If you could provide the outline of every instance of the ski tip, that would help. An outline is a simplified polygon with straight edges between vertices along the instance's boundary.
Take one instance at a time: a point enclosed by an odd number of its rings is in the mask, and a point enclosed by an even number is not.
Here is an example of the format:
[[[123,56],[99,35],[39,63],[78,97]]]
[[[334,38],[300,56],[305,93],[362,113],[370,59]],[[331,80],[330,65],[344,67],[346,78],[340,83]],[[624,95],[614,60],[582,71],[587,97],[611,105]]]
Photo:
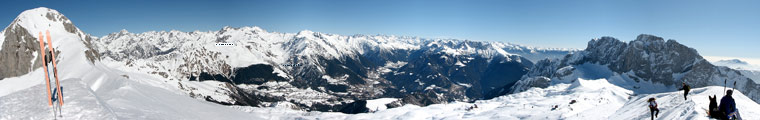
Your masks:
[[[39,44],[43,45],[44,44],[43,41],[43,36],[42,32],[39,32],[38,36],[38,40],[42,43]]]
[[[46,37],[48,41],[49,43],[51,39],[51,38],[49,30],[46,30]]]

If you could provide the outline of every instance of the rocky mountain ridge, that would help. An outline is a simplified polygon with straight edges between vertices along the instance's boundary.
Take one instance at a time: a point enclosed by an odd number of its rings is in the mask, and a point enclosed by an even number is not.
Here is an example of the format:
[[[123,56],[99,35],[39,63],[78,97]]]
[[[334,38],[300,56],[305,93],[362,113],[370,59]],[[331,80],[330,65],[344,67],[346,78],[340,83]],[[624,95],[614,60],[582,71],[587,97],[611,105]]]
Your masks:
[[[640,93],[654,93],[674,91],[681,87],[682,82],[687,83],[693,88],[708,86],[724,86],[726,82],[729,87],[733,87],[744,92],[747,96],[756,101],[760,100],[760,86],[752,80],[736,70],[721,66],[715,66],[700,56],[696,50],[681,44],[672,39],[667,41],[660,37],[642,34],[634,40],[627,43],[611,37],[605,37],[591,40],[585,50],[568,55],[559,60],[546,60],[538,61],[522,79],[509,89],[513,93],[523,91],[531,87],[545,87],[552,84],[571,82],[574,78],[621,78],[621,83],[625,82],[635,84],[631,86],[623,86]],[[590,64],[598,69],[608,69],[612,73],[589,75],[590,71],[586,67]],[[732,86],[735,81],[737,86]]]

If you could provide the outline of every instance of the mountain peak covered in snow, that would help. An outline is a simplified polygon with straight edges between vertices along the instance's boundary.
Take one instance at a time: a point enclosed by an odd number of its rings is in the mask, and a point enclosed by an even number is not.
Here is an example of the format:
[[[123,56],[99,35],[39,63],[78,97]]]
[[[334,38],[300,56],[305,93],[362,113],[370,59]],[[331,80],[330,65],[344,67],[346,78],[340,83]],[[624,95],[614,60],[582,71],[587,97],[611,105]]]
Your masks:
[[[316,32],[305,30],[295,33],[268,32],[260,27],[224,27],[217,31],[199,32],[184,32],[176,30],[133,33],[123,30],[98,38],[92,38],[74,26],[69,19],[54,10],[43,7],[25,11],[2,32],[0,50],[0,97],[0,119],[49,119],[37,114],[47,112],[43,88],[44,70],[40,68],[38,32],[50,31],[53,40],[49,43],[55,48],[61,82],[67,89],[65,96],[68,102],[64,119],[140,119],[218,119],[255,118],[264,115],[285,119],[365,119],[595,119],[644,119],[646,115],[642,100],[651,97],[669,101],[681,100],[676,86],[685,81],[693,87],[695,98],[718,93],[721,80],[737,81],[737,101],[748,106],[739,107],[745,113],[758,113],[751,101],[759,99],[758,86],[734,70],[709,64],[693,49],[671,40],[665,41],[660,37],[644,34],[627,43],[611,37],[592,39],[585,50],[540,48],[507,43],[449,39],[430,39],[415,37],[387,35],[342,35]],[[699,100],[665,103],[661,105],[676,108],[663,110],[665,119],[688,119],[705,114],[696,110],[703,102]],[[325,112],[327,111],[353,113],[373,111],[373,113],[351,115]],[[563,105],[554,111],[550,109],[550,105]],[[504,95],[511,90],[516,94]]]
[[[56,64],[56,77],[60,82],[60,86],[67,88],[61,99],[66,99],[62,109],[64,116],[60,119],[144,119],[148,118],[157,119],[197,119],[202,118],[209,119],[222,117],[237,118],[255,118],[255,116],[211,103],[196,100],[179,91],[173,86],[161,83],[152,76],[142,73],[135,74],[111,67],[100,61],[101,56],[95,49],[97,44],[94,38],[75,27],[70,20],[55,10],[42,7],[24,11],[5,29],[1,32],[0,43],[3,43],[0,52],[0,103],[0,119],[55,119],[49,115],[52,107],[47,105],[47,99],[51,99],[45,92],[45,69],[39,69],[42,67],[40,51],[50,46],[54,49]],[[218,113],[198,112],[186,112],[190,111],[202,111],[211,109],[226,111]],[[51,38],[48,42],[45,38],[41,44],[38,37]],[[214,116],[221,113],[231,116]],[[175,111],[180,109],[184,111]]]
[[[118,32],[120,34],[124,34],[129,33],[129,31],[125,29],[123,29]]]
[[[748,65],[750,64],[746,62],[739,59],[730,59],[728,60],[721,60],[717,61],[717,63],[721,63],[734,64],[744,65]]]
[[[222,28],[217,32],[222,33],[229,31],[251,31],[253,33],[267,32],[267,31],[257,26],[249,26],[237,27],[225,26]]]
[[[627,43],[611,37],[604,37],[590,41],[588,46],[585,50],[568,55],[564,59],[555,61],[540,61],[536,63],[527,75],[512,88],[513,92],[519,92],[531,87],[545,87],[552,84],[569,82],[575,78],[595,79],[600,78],[622,78],[620,81],[629,89],[643,93],[652,93],[674,91],[684,82],[694,87],[715,86],[722,85],[726,82],[737,81],[736,88],[745,92],[746,95],[756,101],[760,100],[760,86],[756,83],[742,74],[738,71],[724,67],[715,66],[700,56],[696,50],[679,43],[674,40],[665,41],[659,37],[651,35],[642,34],[634,40]],[[597,66],[590,70],[588,65]],[[655,86],[651,86],[651,84],[661,84]],[[599,69],[608,72],[600,72]],[[656,87],[661,89],[654,89],[651,87]]]
[[[56,10],[44,7],[39,7],[37,8],[26,10],[19,14],[17,18],[15,20],[35,19],[49,20],[52,21],[68,21],[68,19],[62,19],[66,17],[61,18],[62,16],[62,14]],[[47,19],[42,19],[42,17],[44,17]]]
[[[79,32],[79,29],[75,27],[71,21],[66,17],[60,13],[56,10],[44,7],[36,8],[24,11],[20,14],[14,20],[9,27],[18,27],[14,25],[19,25],[19,27],[23,27],[29,31],[42,31],[52,29],[58,29],[62,28],[66,31],[71,33],[75,33]]]
[[[296,33],[298,37],[299,36],[313,36],[315,32],[314,32],[310,30],[302,30]]]
[[[92,49],[91,37],[83,32],[78,28],[67,18],[56,10],[42,7],[28,10],[27,10],[18,15],[11,24],[1,31],[0,44],[0,57],[5,58],[0,60],[0,68],[7,69],[0,72],[0,80],[4,78],[18,76],[28,73],[33,70],[42,66],[40,62],[42,56],[38,56],[40,49],[38,37],[49,32],[49,34],[53,39],[51,43],[44,42],[45,47],[50,43],[57,52],[68,53],[72,52],[81,55],[91,63],[100,58],[96,51]],[[72,50],[79,49],[75,51],[62,51],[67,49]],[[75,44],[73,45],[62,45],[60,44]],[[84,52],[84,54],[79,54],[79,52]],[[78,48],[80,45],[85,47]]]
[[[402,102],[423,105],[453,101],[469,101],[483,98],[492,89],[510,84],[519,78],[532,64],[532,60],[543,59],[554,59],[575,51],[570,49],[545,49],[498,42],[490,42],[450,39],[430,39],[415,37],[387,35],[340,35],[303,30],[297,33],[288,33],[268,32],[258,27],[231,27],[227,26],[218,31],[198,32],[148,32],[124,35],[112,34],[96,39],[95,46],[109,63],[127,68],[134,68],[147,73],[160,75],[163,79],[190,81],[181,84],[186,93],[193,93],[193,97],[228,104],[259,106],[268,106],[275,103],[258,101],[254,98],[235,98],[244,92],[230,93],[229,91],[246,88],[245,91],[258,91],[262,97],[272,97],[293,100],[299,109],[306,109],[322,111],[337,111],[342,102],[352,102],[351,98],[362,100],[383,97],[408,98]],[[220,89],[231,89],[226,91],[199,89],[194,81],[217,81],[232,84],[228,86],[213,85]],[[252,76],[273,79],[246,78],[237,70],[263,67],[272,71]],[[284,89],[297,89],[301,92],[283,92]],[[235,45],[219,46],[218,43],[231,43]],[[320,99],[312,99],[312,94],[318,95]],[[509,74],[496,74],[510,70]],[[426,72],[420,69],[435,68]]]
[[[720,60],[712,62],[714,64],[718,66],[724,66],[735,69],[740,70],[747,70],[756,72],[760,72],[760,65],[749,63],[749,62],[738,59],[728,59],[726,60]]]
[[[748,62],[738,59],[729,59],[725,60],[718,60],[711,63],[717,66],[723,66],[731,68],[740,71],[742,75],[746,76],[753,80],[757,83],[760,83],[760,65],[752,64]]]

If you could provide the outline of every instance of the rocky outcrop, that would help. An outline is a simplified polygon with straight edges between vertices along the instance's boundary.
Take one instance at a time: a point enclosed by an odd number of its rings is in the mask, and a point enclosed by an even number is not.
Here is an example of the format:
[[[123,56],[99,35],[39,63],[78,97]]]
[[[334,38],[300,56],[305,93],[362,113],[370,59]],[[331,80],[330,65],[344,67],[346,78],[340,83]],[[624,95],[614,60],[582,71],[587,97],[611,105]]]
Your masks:
[[[627,43],[611,37],[604,37],[592,40],[588,43],[588,47],[583,51],[568,55],[560,60],[548,60],[540,62],[531,68],[530,72],[524,76],[518,84],[511,88],[512,92],[519,92],[531,87],[546,87],[547,81],[561,81],[565,77],[572,74],[574,69],[572,66],[584,64],[594,64],[605,65],[608,69],[617,74],[631,79],[637,83],[644,82],[659,83],[674,89],[667,90],[676,90],[682,81],[689,84],[693,87],[702,87],[712,85],[723,86],[725,82],[737,81],[736,88],[756,101],[760,100],[760,87],[750,79],[744,76],[738,71],[725,67],[714,66],[701,57],[695,49],[680,44],[674,40],[666,40],[656,36],[643,34],[638,36],[636,39]]]
[[[4,29],[2,33],[4,37],[2,41],[0,52],[0,68],[4,69],[0,71],[0,80],[5,78],[19,76],[30,72],[33,70],[42,66],[41,61],[39,42],[37,38],[39,36],[37,32],[43,32],[47,30],[54,32],[72,33],[78,38],[77,42],[82,42],[87,48],[84,52],[87,59],[92,63],[100,60],[100,56],[97,51],[93,49],[92,40],[93,38],[81,31],[67,18],[55,10],[47,8],[41,7],[22,12],[9,26]],[[60,54],[62,52],[56,47],[59,45],[53,45],[56,55]],[[52,41],[58,41],[55,36]],[[45,47],[47,47],[49,43],[44,43]],[[62,59],[57,59],[55,60],[59,61]]]
[[[35,56],[39,53],[39,43],[36,37],[30,33],[28,33],[26,29],[14,24],[10,24],[13,25],[6,28],[4,33],[5,39],[0,50],[0,68],[3,68],[0,71],[0,81],[4,78],[19,76],[27,73],[34,69],[43,65],[39,63],[40,57]]]

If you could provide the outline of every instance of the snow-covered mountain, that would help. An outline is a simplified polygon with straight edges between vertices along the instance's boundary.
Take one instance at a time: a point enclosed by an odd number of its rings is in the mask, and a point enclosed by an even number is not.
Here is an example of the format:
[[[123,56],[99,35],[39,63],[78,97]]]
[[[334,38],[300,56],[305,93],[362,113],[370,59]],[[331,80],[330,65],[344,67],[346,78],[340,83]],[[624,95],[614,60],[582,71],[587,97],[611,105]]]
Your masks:
[[[102,59],[112,67],[159,75],[168,81],[176,80],[179,86],[193,97],[225,104],[260,106],[270,106],[285,101],[292,101],[296,108],[311,110],[330,111],[338,111],[341,105],[355,101],[379,98],[404,98],[402,102],[420,105],[491,98],[500,95],[489,93],[495,88],[511,85],[527,72],[532,63],[530,59],[522,56],[530,56],[535,59],[555,58],[576,51],[571,49],[544,49],[497,42],[485,42],[449,39],[429,39],[414,37],[375,35],[356,35],[348,36],[315,32],[306,30],[295,33],[268,32],[258,27],[225,27],[218,31],[199,32],[163,31],[159,32],[133,33],[124,30],[94,40],[95,48],[103,55]],[[234,45],[219,45],[229,43]]]
[[[706,62],[692,49],[671,41],[665,42],[659,37],[643,35],[628,44],[610,37],[592,40],[586,50],[535,48],[504,43],[378,35],[358,35],[348,36],[306,31],[295,33],[268,32],[258,27],[223,28],[219,31],[195,32],[170,31],[138,33],[130,33],[125,30],[102,37],[92,37],[75,27],[72,22],[55,10],[47,8],[38,8],[25,11],[0,33],[0,113],[0,119],[52,119],[50,107],[45,105],[44,70],[40,68],[40,61],[37,33],[49,30],[52,34],[65,101],[62,119],[647,119],[649,114],[643,100],[656,96],[662,107],[661,119],[706,119],[707,95],[723,95],[720,80],[725,79],[738,81],[734,95],[741,113],[745,119],[759,119],[752,115],[760,113],[757,109],[757,86],[734,70],[724,67],[718,67]],[[694,88],[688,100],[683,100],[680,92],[675,90],[679,80],[686,80]],[[360,114],[348,114],[322,111],[336,111]],[[552,105],[559,105],[557,109],[551,110]]]
[[[4,40],[0,44],[0,56],[2,56],[0,67],[4,69],[0,73],[0,79],[5,78],[23,75],[37,68],[41,67],[39,53],[39,42],[36,37],[47,30],[51,30],[51,35],[61,38],[66,38],[65,41],[72,41],[82,44],[75,46],[70,46],[73,49],[81,50],[81,55],[91,62],[95,60],[99,59],[97,52],[93,50],[90,42],[92,38],[74,26],[69,19],[55,11],[49,12],[43,9],[33,9],[20,14],[12,23],[5,28],[0,36],[0,40]],[[58,41],[53,41],[56,48],[60,47]],[[63,46],[67,48],[59,48],[61,49],[68,49],[68,46]],[[61,31],[52,31],[57,29]]]
[[[760,83],[760,65],[751,64],[745,61],[743,61],[739,59],[731,59],[727,60],[718,60],[711,63],[717,66],[724,66],[740,71],[742,75],[743,75],[755,81],[755,83]]]
[[[100,62],[90,43],[91,38],[73,25],[71,21],[55,10],[44,8],[37,8],[22,12],[3,32],[4,36],[2,53],[6,53],[0,57],[0,63],[17,67],[3,66],[2,70],[5,74],[0,82],[0,119],[53,119],[51,107],[45,102],[47,98],[44,85],[44,70],[40,68],[39,43],[36,36],[41,32],[49,31],[52,38],[52,45],[55,50],[58,64],[58,73],[64,93],[63,119],[216,119],[259,118],[253,115],[230,108],[220,107],[216,104],[190,98],[178,89],[164,86],[172,86],[146,74],[128,72],[110,68]],[[221,111],[218,113],[210,113],[204,111]]]
[[[27,74],[40,67],[39,61],[36,37],[33,33],[51,29],[55,38],[63,38],[74,42],[75,46],[61,45],[54,41],[53,46],[62,51],[64,47],[73,49],[61,53],[60,61],[74,61],[67,58],[71,55],[85,58],[88,64],[130,73],[148,74],[153,80],[141,80],[170,90],[179,89],[178,94],[186,94],[191,97],[227,105],[266,106],[287,106],[294,109],[328,111],[339,111],[352,102],[380,98],[400,98],[402,104],[425,105],[455,101],[470,101],[478,99],[486,99],[502,95],[490,92],[497,88],[513,84],[532,66],[532,62],[522,55],[535,59],[555,58],[576,51],[571,49],[544,49],[497,42],[485,42],[449,39],[429,39],[414,37],[378,35],[356,35],[348,36],[315,32],[306,30],[296,33],[286,33],[268,32],[258,27],[224,28],[218,31],[198,32],[164,31],[160,32],[130,33],[125,30],[98,38],[91,37],[74,26],[72,22],[57,11],[45,8],[38,8],[22,13],[3,33],[3,52],[2,66],[9,69],[0,76],[0,80]],[[92,79],[82,79],[88,85],[98,86],[102,83]],[[123,77],[129,79],[134,76],[124,74],[109,77]]]
[[[739,59],[730,59],[726,60],[718,60],[711,63],[717,66],[724,66],[735,69],[740,70],[747,70],[756,71],[760,71],[760,65],[751,64],[745,61],[743,61]]]
[[[760,101],[760,86],[752,80],[731,68],[713,65],[701,57],[695,49],[680,44],[674,40],[668,40],[655,36],[643,34],[639,36],[634,40],[627,43],[611,37],[605,37],[591,40],[585,50],[571,54],[560,60],[546,60],[538,61],[525,76],[510,89],[514,94],[532,87],[545,87],[559,83],[572,83],[576,78],[593,79],[605,78],[610,79],[616,79],[612,83],[633,91],[637,94],[670,92],[682,87],[680,83],[685,82],[693,88],[709,86],[723,86],[727,82],[729,87],[737,88],[754,101]],[[732,86],[735,81],[737,86]]]

